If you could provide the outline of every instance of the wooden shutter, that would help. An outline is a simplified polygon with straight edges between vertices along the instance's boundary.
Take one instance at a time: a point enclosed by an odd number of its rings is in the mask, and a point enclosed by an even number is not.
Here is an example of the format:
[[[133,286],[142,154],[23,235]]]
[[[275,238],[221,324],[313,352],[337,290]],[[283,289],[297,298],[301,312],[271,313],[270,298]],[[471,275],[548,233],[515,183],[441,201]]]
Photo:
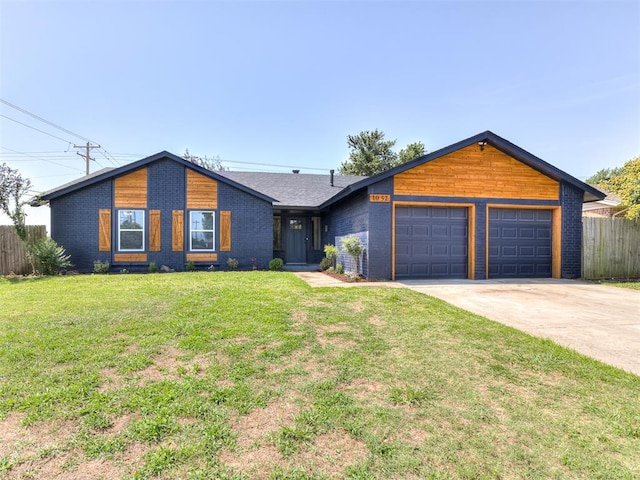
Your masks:
[[[173,210],[172,215],[172,250],[177,252],[184,251],[184,211],[180,210]]]
[[[111,252],[111,209],[99,209],[99,251],[106,252]]]
[[[157,252],[161,250],[161,214],[160,210],[149,210],[149,251]]]
[[[220,211],[220,251],[231,251],[231,211]]]

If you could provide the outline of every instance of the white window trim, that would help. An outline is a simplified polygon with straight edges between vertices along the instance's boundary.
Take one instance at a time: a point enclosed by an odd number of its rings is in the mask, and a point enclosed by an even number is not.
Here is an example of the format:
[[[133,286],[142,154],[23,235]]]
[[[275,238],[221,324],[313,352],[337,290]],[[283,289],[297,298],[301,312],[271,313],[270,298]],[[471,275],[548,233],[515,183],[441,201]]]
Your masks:
[[[215,223],[216,221],[215,216],[216,212],[212,210],[191,210],[189,213],[189,251],[196,252],[212,252],[216,251],[216,237],[215,233],[216,227]],[[212,214],[213,218],[213,222],[212,229],[192,229],[192,215],[195,213],[208,213]],[[211,232],[213,241],[212,242],[212,249],[193,248],[193,239],[192,232]]]
[[[146,229],[146,220],[145,222],[146,213],[144,209],[119,209],[117,218],[118,220],[118,251],[125,252],[136,252],[145,251]],[[124,211],[142,212],[142,248],[138,249],[125,249],[121,247],[121,232],[132,231],[137,232],[141,230],[135,229],[122,229],[121,226],[120,213]]]

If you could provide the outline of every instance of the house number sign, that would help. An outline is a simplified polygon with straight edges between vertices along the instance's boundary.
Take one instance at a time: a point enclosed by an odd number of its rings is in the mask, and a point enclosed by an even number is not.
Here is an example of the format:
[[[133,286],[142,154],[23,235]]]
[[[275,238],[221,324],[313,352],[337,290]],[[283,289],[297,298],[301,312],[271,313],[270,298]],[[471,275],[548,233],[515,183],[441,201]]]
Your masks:
[[[384,194],[370,194],[370,202],[375,203],[389,203],[390,201],[390,195]]]

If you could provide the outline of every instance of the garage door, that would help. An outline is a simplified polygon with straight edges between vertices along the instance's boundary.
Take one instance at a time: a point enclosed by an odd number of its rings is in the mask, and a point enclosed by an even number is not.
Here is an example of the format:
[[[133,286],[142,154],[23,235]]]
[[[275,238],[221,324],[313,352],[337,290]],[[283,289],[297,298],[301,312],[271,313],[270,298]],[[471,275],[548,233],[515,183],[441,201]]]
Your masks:
[[[489,208],[489,278],[520,278],[551,277],[552,271],[552,210]]]
[[[467,278],[468,219],[468,208],[454,207],[436,207],[396,206],[395,247],[395,278]]]

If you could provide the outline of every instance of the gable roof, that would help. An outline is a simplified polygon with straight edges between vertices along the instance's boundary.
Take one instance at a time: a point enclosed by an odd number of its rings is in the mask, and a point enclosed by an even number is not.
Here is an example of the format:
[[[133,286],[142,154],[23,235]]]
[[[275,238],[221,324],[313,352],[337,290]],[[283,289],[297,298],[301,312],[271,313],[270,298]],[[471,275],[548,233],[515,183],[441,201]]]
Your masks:
[[[205,176],[229,185],[247,193],[271,203],[275,200],[271,197],[226,177],[220,175],[216,172],[209,170],[166,151],[163,151],[156,154],[117,168],[106,168],[94,173],[65,184],[48,191],[37,197],[32,203],[33,206],[37,206],[45,202],[52,200],[103,181],[126,174],[160,160],[167,159],[185,166]]]
[[[347,187],[369,177],[363,176],[349,176],[335,175],[332,187],[329,174],[275,173],[220,171],[219,174],[258,191],[275,199],[274,206],[282,208],[318,208]]]
[[[605,194],[593,187],[581,181],[492,132],[488,130],[441,149],[422,156],[403,164],[363,180],[348,187],[322,206],[327,206],[363,188],[425,163],[432,161],[466,147],[483,142],[501,151],[511,157],[557,181],[563,181],[584,191],[584,203],[603,199]]]

